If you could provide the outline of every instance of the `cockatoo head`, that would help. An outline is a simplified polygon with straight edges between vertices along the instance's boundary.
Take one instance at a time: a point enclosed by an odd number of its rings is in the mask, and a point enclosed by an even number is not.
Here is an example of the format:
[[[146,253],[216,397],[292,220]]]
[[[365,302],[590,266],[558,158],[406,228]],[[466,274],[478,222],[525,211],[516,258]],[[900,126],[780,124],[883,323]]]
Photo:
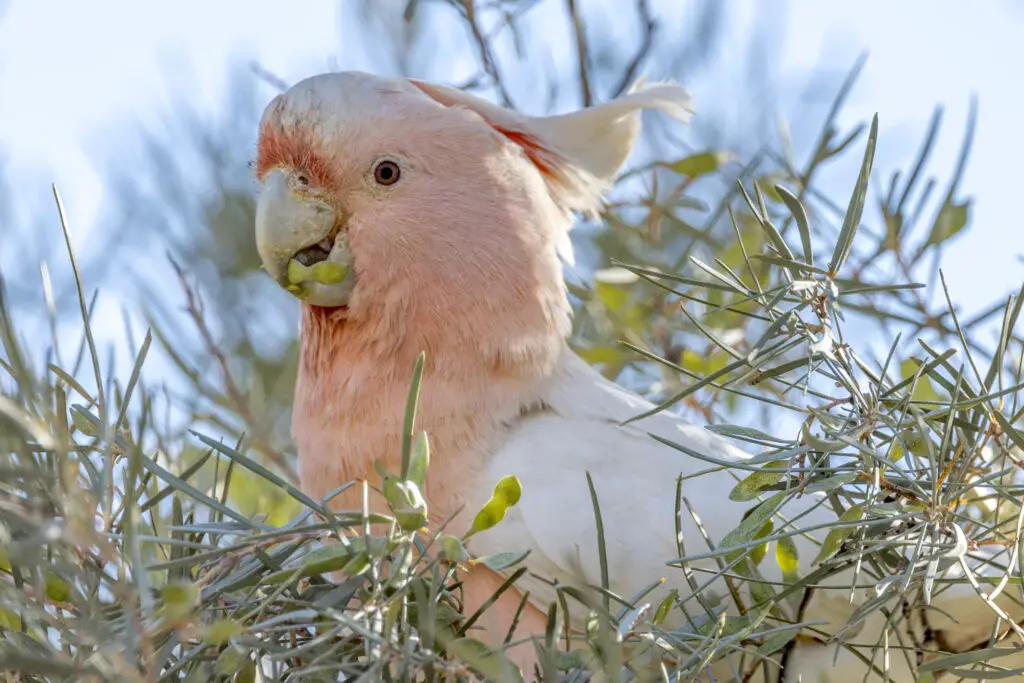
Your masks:
[[[493,311],[520,311],[522,315],[567,326],[567,309],[558,256],[569,257],[568,232],[574,211],[592,212],[600,206],[601,196],[633,146],[639,129],[638,109],[658,107],[684,119],[688,112],[688,97],[679,86],[664,84],[636,88],[624,97],[579,112],[553,117],[528,117],[453,88],[402,78],[386,78],[359,72],[319,74],[298,83],[269,103],[260,123],[256,174],[260,187],[256,218],[257,246],[265,268],[278,283],[310,306],[342,309],[345,320],[385,316],[400,326],[414,313],[440,327],[475,316],[484,326]]]

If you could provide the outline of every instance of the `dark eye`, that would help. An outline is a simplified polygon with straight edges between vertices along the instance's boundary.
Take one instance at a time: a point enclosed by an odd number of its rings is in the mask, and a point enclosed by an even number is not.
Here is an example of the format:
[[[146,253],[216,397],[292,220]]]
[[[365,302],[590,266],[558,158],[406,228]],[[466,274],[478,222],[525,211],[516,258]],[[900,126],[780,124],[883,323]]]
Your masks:
[[[309,185],[309,180],[308,176],[304,173],[300,173],[296,175],[296,180],[300,185],[307,186]]]
[[[394,161],[384,160],[377,164],[374,170],[374,178],[377,183],[381,185],[387,186],[395,184],[400,179],[400,168]]]

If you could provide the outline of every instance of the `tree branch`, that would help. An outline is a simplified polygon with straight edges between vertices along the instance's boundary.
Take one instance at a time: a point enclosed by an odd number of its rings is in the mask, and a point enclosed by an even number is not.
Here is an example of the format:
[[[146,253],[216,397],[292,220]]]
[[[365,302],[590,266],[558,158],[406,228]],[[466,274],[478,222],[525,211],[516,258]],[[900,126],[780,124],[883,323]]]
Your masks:
[[[510,96],[506,88],[491,49],[490,42],[484,35],[478,23],[474,0],[462,0],[461,5],[463,12],[463,16],[469,27],[474,40],[477,46],[478,53],[483,69],[487,73],[498,92],[504,106],[511,108],[515,108]]]
[[[638,0],[637,7],[643,26],[643,34],[640,46],[627,66],[619,83],[613,92],[612,97],[617,97],[625,92],[634,81],[638,70],[649,54],[653,46],[657,28],[657,24],[651,13],[648,0]]]
[[[566,5],[573,27],[576,43],[580,85],[583,104],[584,108],[593,105],[593,96],[590,83],[589,68],[589,51],[583,22],[579,14],[575,0],[566,0]]]

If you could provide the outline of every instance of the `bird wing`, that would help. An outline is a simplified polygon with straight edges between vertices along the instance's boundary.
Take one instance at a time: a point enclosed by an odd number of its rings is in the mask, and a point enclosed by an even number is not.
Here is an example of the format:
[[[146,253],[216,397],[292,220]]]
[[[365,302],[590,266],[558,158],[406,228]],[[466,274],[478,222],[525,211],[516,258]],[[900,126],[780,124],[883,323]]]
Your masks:
[[[651,403],[609,381],[567,349],[561,367],[545,396],[543,407],[521,418],[490,462],[478,489],[486,494],[500,477],[515,474],[523,486],[522,498],[501,523],[472,540],[473,552],[483,554],[516,549],[530,549],[529,572],[517,584],[546,606],[556,597],[555,589],[544,578],[574,585],[602,585],[597,526],[586,473],[590,473],[601,514],[610,589],[628,601],[660,578],[667,580],[648,600],[674,587],[686,596],[692,593],[682,572],[665,564],[680,555],[676,535],[676,480],[682,475],[682,496],[696,515],[691,515],[684,504],[680,517],[683,547],[688,556],[710,551],[703,534],[717,544],[758,501],[736,502],[727,497],[740,477],[723,468],[656,441],[651,433],[722,461],[742,462],[751,456],[716,434],[663,411],[627,426],[620,423],[655,407]],[[711,580],[717,561],[711,557],[694,565],[710,572],[695,577],[699,585]],[[814,557],[817,548],[798,538],[802,557]],[[773,561],[764,574],[782,578]],[[724,596],[725,586],[715,581],[714,590]],[[835,517],[823,510],[817,513],[818,520]],[[803,507],[812,508],[811,497],[805,497]]]
[[[653,404],[607,380],[569,350],[544,399],[544,407],[524,416],[511,430],[506,441],[492,459],[477,487],[485,496],[500,478],[513,473],[521,480],[523,496],[501,523],[471,539],[471,550],[478,555],[529,549],[528,571],[516,584],[521,591],[528,590],[534,603],[545,608],[558,598],[553,583],[602,585],[597,527],[586,472],[591,476],[601,512],[610,590],[630,602],[658,579],[666,581],[642,600],[655,606],[669,589],[677,588],[689,614],[702,614],[683,572],[666,563],[682,554],[691,556],[709,552],[704,535],[717,545],[758,501],[733,501],[728,495],[744,472],[721,467],[656,441],[651,433],[711,458],[741,465],[752,456],[718,435],[663,411],[627,426],[620,423],[654,408]],[[934,594],[930,605],[900,627],[906,638],[927,650],[966,651],[987,642],[996,615],[969,583],[959,583]],[[811,591],[798,620],[826,622],[817,628],[833,634],[844,626],[860,605],[874,597],[874,589],[864,589],[866,576],[843,571],[818,582],[837,588]],[[798,643],[784,680],[816,680],[816,674],[842,666],[866,673],[863,656],[849,653],[841,643]],[[800,529],[831,523],[836,517],[819,496],[789,497],[779,514]],[[694,580],[731,602],[714,557],[689,563]],[[792,537],[798,550],[800,575],[809,573],[827,528]],[[867,653],[888,627],[885,616],[878,610],[850,633]],[[979,574],[998,576],[1010,559],[1005,549],[969,554]],[[1016,620],[1024,619],[1024,606],[1005,590],[997,602]],[[681,554],[676,539],[676,489],[679,476],[685,502],[679,518],[684,548]],[[757,568],[768,582],[783,580],[777,563],[768,557]],[[892,672],[891,681],[912,681],[896,671],[911,671],[912,648]],[[575,629],[581,627],[585,609],[570,609]],[[958,571],[955,564],[945,575],[956,580]],[[900,608],[896,596],[888,609]],[[783,526],[776,516],[774,534]]]

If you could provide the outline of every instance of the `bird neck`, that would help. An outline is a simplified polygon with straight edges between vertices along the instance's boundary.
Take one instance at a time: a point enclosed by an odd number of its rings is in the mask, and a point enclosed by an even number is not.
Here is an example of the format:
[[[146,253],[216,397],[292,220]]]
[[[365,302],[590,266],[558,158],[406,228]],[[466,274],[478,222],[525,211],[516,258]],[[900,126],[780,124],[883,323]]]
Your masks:
[[[558,304],[537,301],[538,311],[497,310],[489,327],[475,327],[476,339],[465,335],[460,316],[431,316],[433,323],[419,319],[416,309],[405,310],[404,326],[389,325],[393,312],[379,311],[377,316],[355,319],[346,311],[303,306],[301,356],[292,424],[303,490],[318,498],[349,482],[362,479],[373,485],[381,484],[373,462],[379,458],[392,474],[399,472],[404,414],[415,361],[422,350],[426,355],[415,429],[426,431],[432,448],[426,495],[434,521],[446,519],[465,503],[490,454],[499,446],[506,430],[524,410],[538,403],[566,347],[568,311],[558,311]],[[361,487],[351,487],[331,503],[335,509],[361,509]],[[370,509],[381,509],[384,503],[371,494]]]

